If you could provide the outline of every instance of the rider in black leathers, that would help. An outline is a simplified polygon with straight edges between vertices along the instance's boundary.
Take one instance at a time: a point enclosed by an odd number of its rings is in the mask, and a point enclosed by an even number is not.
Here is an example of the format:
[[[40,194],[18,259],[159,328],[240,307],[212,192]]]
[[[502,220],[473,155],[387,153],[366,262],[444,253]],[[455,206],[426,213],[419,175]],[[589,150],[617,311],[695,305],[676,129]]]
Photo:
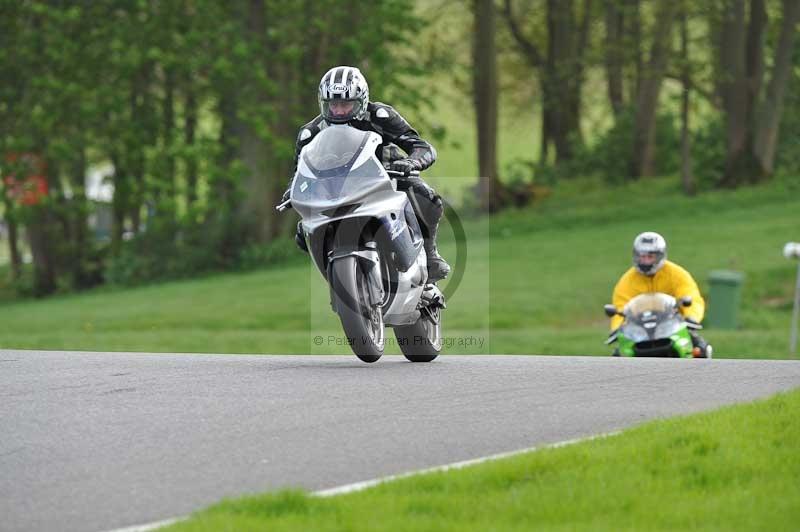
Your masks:
[[[329,70],[322,78],[319,89],[319,99],[321,114],[301,128],[297,138],[295,156],[295,168],[301,149],[307,144],[323,129],[330,124],[347,124],[358,129],[376,132],[382,136],[383,143],[377,152],[378,157],[392,170],[404,173],[398,180],[398,189],[408,193],[421,227],[428,261],[429,280],[434,281],[446,278],[451,266],[439,255],[436,245],[438,226],[443,214],[442,198],[418,176],[410,176],[412,172],[424,170],[436,161],[436,150],[419,135],[395,109],[383,103],[369,101],[367,83],[360,71],[355,67],[339,66]],[[297,245],[307,252],[305,240],[299,223],[296,237]],[[284,201],[289,198],[289,190],[284,195]],[[406,154],[401,153],[398,147]]]

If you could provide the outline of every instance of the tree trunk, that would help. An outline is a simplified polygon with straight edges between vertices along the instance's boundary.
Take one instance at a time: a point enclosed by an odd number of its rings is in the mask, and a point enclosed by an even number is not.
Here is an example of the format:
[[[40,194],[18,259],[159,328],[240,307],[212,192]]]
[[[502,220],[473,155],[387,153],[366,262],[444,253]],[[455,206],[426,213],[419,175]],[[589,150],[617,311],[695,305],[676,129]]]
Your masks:
[[[19,236],[17,223],[13,216],[9,215],[11,207],[10,202],[5,201],[6,223],[8,229],[9,243],[9,248],[12,280],[17,280],[20,278],[22,267],[22,258],[19,249]]]
[[[141,228],[141,217],[145,194],[145,144],[149,144],[152,139],[152,131],[150,131],[150,123],[143,120],[149,117],[153,116],[148,89],[150,66],[145,64],[133,79],[129,101],[131,121],[131,127],[138,127],[137,136],[132,138],[125,147],[126,170],[128,170],[129,184],[127,208],[132,232],[138,234]]]
[[[800,19],[800,0],[783,0],[783,21],[771,78],[766,91],[765,99],[760,108],[756,118],[756,130],[754,146],[754,152],[760,166],[760,178],[768,178],[774,170],[774,161],[780,123],[787,85],[791,74],[793,49],[797,23]]]
[[[556,163],[569,160],[573,157],[574,143],[581,141],[580,123],[581,93],[583,78],[583,53],[588,41],[592,0],[583,0],[584,17],[579,25],[575,22],[574,0],[547,0],[548,50],[544,58],[537,46],[523,35],[512,10],[511,0],[505,0],[503,12],[513,38],[529,64],[538,71],[542,95],[542,112],[541,161],[547,161],[550,144],[555,145]]]
[[[272,149],[276,139],[272,138],[269,143],[258,134],[251,125],[242,122],[239,134],[241,159],[247,169],[244,184],[245,195],[239,213],[243,221],[253,231],[252,235],[258,243],[267,243],[274,237],[273,225],[275,216],[273,187],[275,178],[274,173],[269,170],[276,165],[280,166],[277,160],[280,156]],[[275,80],[277,72],[267,72],[268,60],[278,50],[270,51],[267,47],[267,37],[266,8],[264,0],[250,0],[246,26],[250,42],[256,43],[260,50],[264,50],[263,61],[259,67],[265,70],[266,77]],[[275,102],[278,116],[287,111],[280,108],[291,98],[291,94],[281,94],[282,101]],[[268,103],[268,96],[263,89],[255,98],[257,106],[262,107]],[[279,137],[274,128],[270,128],[273,137]]]
[[[236,13],[244,30],[243,39],[255,50],[253,66],[264,71],[253,76],[253,83],[258,84],[260,79],[268,79],[281,89],[274,95],[270,95],[265,87],[258,85],[254,95],[244,93],[237,84],[226,82],[219,100],[219,109],[222,120],[220,141],[223,147],[221,155],[220,170],[227,174],[236,160],[241,162],[243,174],[233,176],[242,178],[241,187],[237,187],[229,175],[221,175],[215,184],[215,190],[243,226],[251,240],[261,243],[270,242],[279,232],[284,219],[277,218],[274,206],[283,191],[291,166],[291,141],[295,139],[290,117],[295,97],[288,73],[289,65],[284,66],[273,60],[279,54],[281,42],[269,34],[267,10],[264,0],[249,0],[243,5],[245,10]],[[262,112],[266,107],[274,110],[264,124],[255,124],[252,119],[244,120],[242,114],[246,111]],[[269,130],[269,138],[264,138],[259,131],[262,126]],[[241,197],[236,196],[237,189],[242,192]]]
[[[547,0],[548,51],[544,77],[547,87],[544,93],[544,104],[551,112],[549,123],[551,128],[551,137],[555,145],[557,163],[570,160],[573,156],[572,136],[575,119],[572,115],[574,107],[572,100],[572,77],[574,73],[573,67],[570,63],[575,60],[573,24],[573,0]]]
[[[69,266],[72,271],[72,283],[75,288],[85,288],[91,285],[92,281],[87,271],[87,252],[90,246],[88,239],[88,221],[87,217],[88,209],[85,187],[85,180],[87,163],[85,139],[81,139],[80,145],[75,154],[75,158],[70,171],[73,191],[73,206],[70,210],[72,225],[71,229],[72,239],[71,245],[72,249],[72,262]]]
[[[189,151],[189,155],[185,158],[187,189],[187,202],[190,207],[194,205],[198,198],[198,169],[197,158],[195,150],[195,143],[197,120],[197,102],[194,89],[191,86],[191,80],[187,80],[184,126],[185,143],[186,147]]]
[[[631,102],[635,102],[641,88],[641,84],[644,73],[644,67],[642,31],[641,5],[641,0],[626,0],[626,19],[629,23],[627,31],[631,36],[629,41],[634,62],[634,70],[629,80],[629,93]]]
[[[477,123],[479,174],[478,189],[480,209],[486,212],[496,211],[502,208],[502,185],[498,179],[497,162],[497,140],[498,106],[495,31],[495,10],[493,0],[475,0],[473,5],[475,20],[475,30],[473,46],[473,76],[474,94]]]
[[[590,38],[591,20],[593,0],[584,0],[582,4],[582,18],[578,24],[577,20],[573,25],[572,49],[573,55],[571,63],[572,72],[568,79],[570,90],[570,137],[574,141],[582,144],[581,122],[582,100],[582,89],[585,78],[585,53]],[[576,33],[573,29],[578,28]]]
[[[659,5],[656,15],[657,24],[651,47],[650,58],[642,77],[639,93],[636,100],[636,111],[633,148],[630,167],[631,177],[635,178],[653,175],[654,171],[655,137],[655,122],[661,85],[663,80],[670,44],[670,38],[672,25],[678,6],[677,2],[665,1]]]
[[[682,89],[681,110],[681,174],[683,189],[687,195],[692,196],[696,195],[696,187],[692,169],[690,129],[690,94],[691,88],[688,39],[688,4],[684,1],[682,8],[680,24],[681,28]]]
[[[734,187],[768,178],[774,170],[774,159],[785,93],[791,73],[794,35],[800,15],[800,0],[784,0],[782,25],[769,83],[763,97],[761,90],[765,73],[763,53],[767,14],[765,0],[750,0],[749,23],[745,21],[745,0],[729,0],[731,9],[725,13],[720,33],[720,73],[725,76],[720,88],[726,119],[727,149],[724,175],[718,184],[724,187]],[[746,42],[742,35],[746,22],[747,26]]]
[[[752,99],[748,96],[748,88],[746,56],[753,56],[752,48],[757,43],[751,38],[754,32],[750,30],[751,39],[747,39],[745,12],[745,0],[727,0],[723,9],[720,36],[720,74],[722,78],[719,88],[726,119],[726,151],[727,155],[724,176],[720,184],[724,186],[736,186],[742,174],[750,173],[746,168],[752,165],[746,161],[748,146],[749,116],[748,102]],[[749,43],[751,51],[746,50]]]
[[[114,168],[113,179],[114,191],[112,199],[112,216],[111,239],[111,248],[114,255],[118,254],[122,243],[129,196],[129,179],[120,156],[112,152],[111,157],[112,164]]]
[[[550,121],[550,113],[546,105],[542,104],[542,113],[540,143],[540,164],[544,165],[548,164],[549,148],[552,139],[550,137],[551,128]],[[540,82],[541,89],[540,89],[543,95],[545,94],[544,82]],[[542,100],[543,102],[547,99],[543,97]]]
[[[54,255],[55,250],[51,233],[54,223],[53,217],[46,206],[38,206],[34,208],[32,219],[27,225],[26,230],[34,267],[34,294],[38,297],[49,295],[56,291],[57,285],[56,261]]]
[[[177,191],[175,171],[177,166],[173,149],[174,145],[175,115],[175,73],[173,68],[168,67],[165,72],[164,87],[165,94],[163,102],[162,119],[162,131],[164,166],[163,167],[164,175],[160,176],[156,196],[162,203],[165,199],[170,204],[175,204]],[[175,210],[173,206],[170,213],[159,213],[163,215],[174,216]]]
[[[624,24],[624,13],[619,7],[618,0],[606,0],[605,10],[606,40],[605,58],[609,100],[615,117],[619,116],[624,106],[623,77],[624,51],[622,39]]]

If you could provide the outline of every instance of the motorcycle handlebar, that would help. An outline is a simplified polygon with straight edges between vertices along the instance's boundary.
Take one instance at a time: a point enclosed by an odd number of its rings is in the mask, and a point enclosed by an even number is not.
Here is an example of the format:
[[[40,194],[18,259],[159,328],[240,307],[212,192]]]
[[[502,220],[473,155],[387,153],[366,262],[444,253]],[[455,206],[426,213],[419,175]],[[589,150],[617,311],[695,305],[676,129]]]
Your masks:
[[[413,177],[417,178],[421,175],[419,171],[415,171],[411,172],[407,175],[403,172],[392,170],[387,169],[387,173],[391,176],[404,177]],[[291,208],[291,198],[279,204],[274,208],[279,212],[283,212]]]
[[[420,171],[415,171],[411,172],[407,175],[403,172],[392,170],[388,170],[387,168],[387,172],[390,176],[407,177],[417,177],[417,179],[420,175]]]

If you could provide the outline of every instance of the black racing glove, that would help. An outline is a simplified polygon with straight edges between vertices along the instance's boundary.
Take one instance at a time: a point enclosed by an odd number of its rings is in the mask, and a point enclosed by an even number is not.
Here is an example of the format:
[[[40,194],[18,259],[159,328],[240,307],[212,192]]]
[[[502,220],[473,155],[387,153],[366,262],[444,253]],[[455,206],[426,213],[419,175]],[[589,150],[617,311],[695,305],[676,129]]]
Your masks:
[[[291,189],[292,188],[288,189],[284,192],[280,201],[276,207],[277,209],[281,205],[283,204],[290,199],[290,193]],[[289,207],[280,209],[282,210],[282,211]]]
[[[421,164],[417,161],[413,159],[406,158],[393,161],[391,164],[391,170],[399,172],[402,172],[404,176],[409,176],[413,172],[421,170]]]
[[[615,336],[619,333],[620,329],[621,328],[617,328],[610,332],[607,339],[605,342],[606,345],[609,345],[613,343],[619,339]]]

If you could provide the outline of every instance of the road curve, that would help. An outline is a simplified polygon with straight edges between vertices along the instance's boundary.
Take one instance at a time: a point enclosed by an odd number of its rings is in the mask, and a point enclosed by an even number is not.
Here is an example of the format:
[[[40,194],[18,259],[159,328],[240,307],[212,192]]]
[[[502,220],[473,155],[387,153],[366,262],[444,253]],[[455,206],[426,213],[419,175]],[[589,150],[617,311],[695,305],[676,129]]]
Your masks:
[[[690,360],[660,360],[584,357],[490,356],[444,356],[430,364],[410,364],[400,357],[386,357],[374,365],[364,364],[349,356],[275,356],[0,351],[0,530],[101,531],[183,515],[226,497],[286,487],[299,487],[314,490],[632,426],[645,420],[711,409],[725,404],[748,401],[800,386],[800,361]]]

